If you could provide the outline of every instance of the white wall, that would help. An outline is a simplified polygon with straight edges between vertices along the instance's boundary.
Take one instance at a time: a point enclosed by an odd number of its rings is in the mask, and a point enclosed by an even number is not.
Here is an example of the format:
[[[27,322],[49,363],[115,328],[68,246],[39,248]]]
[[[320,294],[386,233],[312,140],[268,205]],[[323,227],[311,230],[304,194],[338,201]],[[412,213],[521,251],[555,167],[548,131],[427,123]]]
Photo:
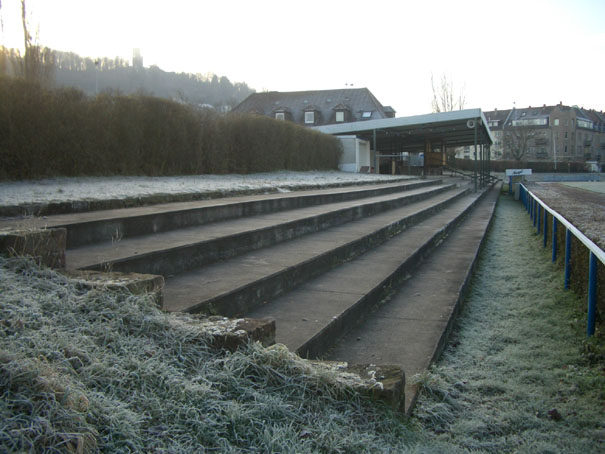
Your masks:
[[[340,160],[339,169],[346,172],[359,172],[362,166],[367,166],[368,168],[371,166],[370,151],[370,142],[359,139],[355,136],[337,136],[340,140],[343,146],[343,153]]]

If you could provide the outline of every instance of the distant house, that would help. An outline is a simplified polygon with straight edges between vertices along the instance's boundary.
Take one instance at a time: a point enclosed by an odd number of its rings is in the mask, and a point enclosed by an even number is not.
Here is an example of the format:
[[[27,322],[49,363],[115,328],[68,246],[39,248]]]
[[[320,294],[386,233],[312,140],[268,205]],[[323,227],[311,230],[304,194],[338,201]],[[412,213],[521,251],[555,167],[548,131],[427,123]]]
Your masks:
[[[286,92],[266,92],[252,94],[233,109],[233,112],[260,114],[279,120],[290,121],[306,126],[320,126],[334,124],[390,118],[395,117],[395,110],[389,106],[383,106],[367,88],[349,88],[344,89]]]
[[[495,138],[495,143],[491,149],[492,159],[513,159],[517,156],[527,160],[574,161],[590,161],[603,162],[605,158],[605,112],[573,106],[559,105],[508,109],[484,112],[489,127]],[[457,158],[473,158],[471,147],[457,149]]]

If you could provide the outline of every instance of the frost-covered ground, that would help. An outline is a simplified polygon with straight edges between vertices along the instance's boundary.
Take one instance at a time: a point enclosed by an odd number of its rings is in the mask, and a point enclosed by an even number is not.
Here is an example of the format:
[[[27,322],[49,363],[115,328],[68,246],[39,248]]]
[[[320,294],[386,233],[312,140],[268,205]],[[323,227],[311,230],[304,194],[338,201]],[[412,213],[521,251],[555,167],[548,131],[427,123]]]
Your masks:
[[[594,354],[595,345],[603,345],[603,334],[597,331],[596,344],[586,342],[584,304],[573,293],[562,291],[563,276],[560,268],[552,264],[549,251],[543,248],[522,205],[502,196],[496,211],[493,227],[487,239],[464,307],[442,358],[429,374],[417,378],[425,390],[416,410],[416,415],[443,449],[429,452],[518,453],[588,453],[605,452],[605,372],[602,354]]]
[[[9,206],[40,203],[67,202],[82,200],[96,200],[119,199],[150,196],[156,194],[184,194],[214,192],[228,193],[249,190],[277,190],[285,192],[302,186],[315,187],[366,182],[387,181],[403,178],[399,176],[349,173],[333,171],[293,172],[283,171],[282,172],[262,173],[246,175],[203,175],[168,177],[148,177],[142,176],[59,178],[10,182],[0,182],[0,206]]]
[[[601,248],[605,248],[605,182],[593,182],[571,183],[542,183],[532,184],[528,186],[540,199],[563,216],[586,235],[590,239]]]
[[[577,188],[586,190],[599,193],[601,194],[605,194],[605,182],[595,182],[589,181],[591,182],[568,182],[564,183],[564,185]]]

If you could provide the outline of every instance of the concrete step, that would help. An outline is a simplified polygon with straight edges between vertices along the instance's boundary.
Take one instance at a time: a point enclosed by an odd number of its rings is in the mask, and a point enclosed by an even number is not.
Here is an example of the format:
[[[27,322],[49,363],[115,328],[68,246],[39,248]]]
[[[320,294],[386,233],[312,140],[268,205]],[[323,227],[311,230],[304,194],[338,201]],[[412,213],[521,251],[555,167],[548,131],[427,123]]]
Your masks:
[[[448,207],[408,229],[381,245],[352,261],[335,268],[246,314],[251,318],[271,317],[276,320],[276,342],[285,344],[288,348],[304,357],[316,358],[325,354],[335,341],[357,323],[388,294],[390,288],[413,272],[423,258],[439,245],[461,220],[468,214],[479,199],[480,193],[473,193],[457,200]],[[438,282],[430,282],[434,286],[440,286]],[[388,364],[387,360],[379,364]]]
[[[379,184],[299,191],[286,193],[232,197],[227,198],[152,205],[148,206],[57,215],[40,218],[33,217],[15,220],[0,220],[0,228],[17,223],[28,228],[65,228],[67,232],[67,248],[77,248],[85,245],[180,229],[220,221],[262,214],[346,201],[389,194],[442,184],[442,179],[426,179],[384,184]]]
[[[454,203],[468,192],[465,188],[456,188],[404,206],[308,235],[197,269],[168,279],[164,292],[164,310],[198,312],[231,316],[240,316],[252,310],[259,305],[320,274],[345,261],[350,260],[383,243],[393,236]]]
[[[449,238],[417,267],[410,271],[410,277],[357,326],[336,342],[326,358],[332,360],[345,361],[352,364],[365,363],[402,365],[408,378],[406,386],[406,412],[411,412],[419,391],[409,379],[416,374],[425,371],[440,354],[458,311],[478,255],[479,250],[492,218],[501,184],[488,192],[470,215],[450,234]]]
[[[70,268],[132,272],[147,274],[160,274],[167,277],[235,256],[307,234],[399,207],[452,189],[456,184],[441,184],[396,193],[336,203],[330,203],[292,210],[288,210],[217,222],[165,232],[110,241],[86,246],[66,251],[66,265]]]

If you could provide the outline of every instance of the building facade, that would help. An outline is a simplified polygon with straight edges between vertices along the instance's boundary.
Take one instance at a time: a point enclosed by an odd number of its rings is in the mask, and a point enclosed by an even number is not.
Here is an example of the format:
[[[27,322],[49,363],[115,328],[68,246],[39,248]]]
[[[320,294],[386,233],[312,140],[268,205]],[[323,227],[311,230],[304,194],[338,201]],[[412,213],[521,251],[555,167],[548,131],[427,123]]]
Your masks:
[[[544,160],[555,161],[582,161],[605,162],[605,113],[597,111],[584,109],[576,106],[566,106],[561,103],[554,106],[529,107],[520,109],[498,110],[484,112],[489,127],[496,141],[491,148],[491,159],[523,160],[534,161]],[[456,157],[472,159],[473,154],[471,148],[457,150]]]

